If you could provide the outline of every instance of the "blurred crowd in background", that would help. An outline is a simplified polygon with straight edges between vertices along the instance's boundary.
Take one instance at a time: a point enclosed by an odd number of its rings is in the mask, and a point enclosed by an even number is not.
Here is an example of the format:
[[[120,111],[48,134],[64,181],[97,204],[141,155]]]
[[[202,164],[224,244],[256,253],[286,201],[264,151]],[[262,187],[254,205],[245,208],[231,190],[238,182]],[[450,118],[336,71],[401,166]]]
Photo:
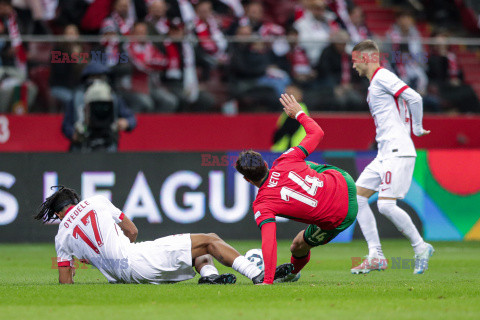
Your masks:
[[[0,112],[65,112],[64,132],[70,139],[74,139],[75,125],[85,114],[84,107],[88,101],[104,102],[98,106],[101,113],[107,102],[113,105],[118,130],[129,130],[135,126],[133,114],[137,112],[222,112],[230,115],[239,112],[279,111],[278,96],[286,90],[294,94],[308,106],[309,111],[368,111],[366,100],[368,80],[359,78],[352,68],[351,49],[355,43],[368,38],[385,37],[380,49],[386,54],[381,62],[424,97],[424,107],[427,112],[473,113],[480,112],[478,97],[480,90],[480,46],[451,45],[448,40],[454,36],[478,40],[480,1],[456,0],[268,0],[261,1],[218,0],[0,0],[0,102]],[[50,35],[62,36],[60,41],[34,41]],[[437,42],[428,46],[421,41],[429,36]],[[85,40],[84,36],[97,36],[97,41]]]

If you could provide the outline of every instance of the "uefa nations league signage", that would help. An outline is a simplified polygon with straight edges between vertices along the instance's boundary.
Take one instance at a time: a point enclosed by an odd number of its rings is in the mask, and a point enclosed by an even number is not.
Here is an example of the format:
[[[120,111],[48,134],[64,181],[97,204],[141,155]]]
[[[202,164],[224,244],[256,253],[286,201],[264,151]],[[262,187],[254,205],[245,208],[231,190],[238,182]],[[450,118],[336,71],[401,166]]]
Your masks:
[[[115,154],[99,153],[91,154],[69,153],[0,153],[0,242],[51,242],[59,228],[57,224],[42,225],[32,218],[41,202],[53,192],[50,187],[56,185],[64,185],[75,189],[85,198],[98,194],[105,196],[135,222],[139,230],[139,240],[150,240],[175,233],[197,233],[214,232],[227,239],[261,239],[261,234],[254,220],[251,205],[258,190],[246,182],[233,166],[238,152],[225,153],[119,153]],[[376,154],[338,156],[319,152],[311,155],[309,160],[321,163],[329,163],[347,170],[355,178],[365,165],[371,161]],[[291,239],[306,226],[300,223],[281,219],[277,225],[277,237]],[[400,233],[384,217],[377,215],[377,223],[383,225],[380,231],[382,237],[401,237]],[[353,226],[350,230],[345,230],[335,241],[345,241],[362,237],[357,227]],[[262,153],[269,166],[280,154]],[[404,207],[411,215],[414,222],[421,230],[422,226],[411,207]],[[372,202],[372,208],[376,214],[376,205]]]

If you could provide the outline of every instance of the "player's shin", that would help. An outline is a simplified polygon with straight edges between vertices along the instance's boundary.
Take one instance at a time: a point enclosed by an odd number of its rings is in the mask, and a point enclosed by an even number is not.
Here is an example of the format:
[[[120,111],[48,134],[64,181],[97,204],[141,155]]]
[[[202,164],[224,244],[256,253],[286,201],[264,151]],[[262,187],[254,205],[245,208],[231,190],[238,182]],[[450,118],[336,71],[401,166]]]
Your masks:
[[[310,260],[311,252],[312,251],[308,251],[308,254],[304,256],[300,257],[297,257],[292,254],[291,259],[291,263],[293,264],[294,268],[295,269],[291,272],[294,274],[295,274],[299,273]]]
[[[379,211],[390,220],[405,237],[410,240],[412,246],[416,254],[420,254],[426,250],[427,246],[417,229],[413,223],[410,217],[404,210],[397,206],[396,200],[379,200],[378,205]]]
[[[236,271],[250,279],[252,279],[259,275],[261,271],[255,264],[251,262],[246,258],[244,256],[240,255],[234,261],[232,265],[232,268]]]
[[[204,256],[197,257],[194,262],[195,268],[199,274],[203,277],[207,277],[213,275],[219,275],[219,273],[217,269],[214,264],[212,257],[209,255],[202,255]]]
[[[371,209],[368,202],[368,198],[361,196],[357,195],[358,209],[357,220],[364,236],[367,242],[369,250],[369,256],[382,258],[384,257],[379,238],[378,231],[375,218]]]

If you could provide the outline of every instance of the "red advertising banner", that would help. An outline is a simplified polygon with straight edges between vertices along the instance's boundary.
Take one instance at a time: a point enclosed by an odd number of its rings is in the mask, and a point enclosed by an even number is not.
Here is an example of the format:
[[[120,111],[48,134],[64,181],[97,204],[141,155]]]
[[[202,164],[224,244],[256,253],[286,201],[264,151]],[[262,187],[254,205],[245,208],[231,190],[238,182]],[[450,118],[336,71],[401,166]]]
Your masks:
[[[181,114],[175,115],[141,114],[137,116],[138,126],[133,132],[121,134],[119,151],[221,151],[249,149],[270,150],[278,114],[246,114],[234,116],[225,116],[218,114]],[[28,115],[24,116],[0,115],[0,152],[63,152],[68,150],[69,142],[61,132],[62,115]],[[374,142],[375,130],[373,120],[369,114],[314,113],[313,117],[325,131],[325,137],[319,147],[320,150],[369,150]],[[414,137],[415,147],[424,149],[437,148],[480,148],[480,116],[424,116],[424,127],[432,131],[431,135],[420,138]]]

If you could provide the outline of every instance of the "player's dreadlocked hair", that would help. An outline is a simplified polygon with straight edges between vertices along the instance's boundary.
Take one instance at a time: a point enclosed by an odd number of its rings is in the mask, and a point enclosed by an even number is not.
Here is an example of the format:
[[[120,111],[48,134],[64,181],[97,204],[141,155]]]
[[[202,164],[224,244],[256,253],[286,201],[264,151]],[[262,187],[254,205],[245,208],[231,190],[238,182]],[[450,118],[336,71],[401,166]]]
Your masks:
[[[257,182],[264,178],[268,171],[261,154],[252,150],[245,150],[240,153],[235,165],[236,170],[240,173],[246,178],[254,182]]]
[[[51,189],[58,188],[58,190],[52,195],[46,199],[44,203],[40,206],[38,214],[34,218],[38,220],[43,220],[44,223],[49,221],[58,219],[58,217],[54,214],[59,212],[66,206],[70,204],[75,205],[79,203],[81,199],[75,190],[61,186],[52,186]]]

